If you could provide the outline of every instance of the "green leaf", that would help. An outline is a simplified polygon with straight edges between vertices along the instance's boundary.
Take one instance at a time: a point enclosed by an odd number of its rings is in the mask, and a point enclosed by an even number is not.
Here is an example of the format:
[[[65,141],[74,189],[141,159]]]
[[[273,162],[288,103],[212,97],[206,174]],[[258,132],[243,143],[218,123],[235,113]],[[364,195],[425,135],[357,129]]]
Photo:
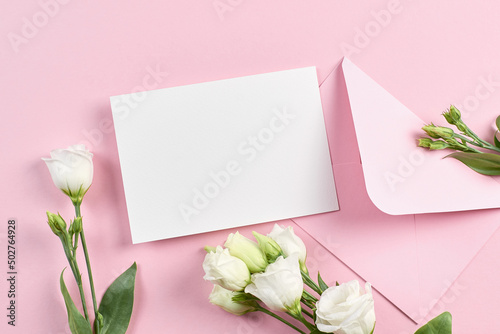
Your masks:
[[[329,288],[327,284],[324,281],[321,276],[319,270],[318,273],[318,283],[321,290],[324,291]]]
[[[92,334],[92,330],[89,323],[76,307],[74,303],[71,298],[63,279],[64,270],[63,270],[60,277],[60,287],[65,303],[68,315],[68,321],[70,329],[73,334]]]
[[[496,123],[495,121],[498,130],[500,131],[500,117],[499,115],[496,119]]]
[[[133,265],[117,278],[109,287],[105,293],[101,301],[98,312],[103,316],[103,326],[101,332],[103,334],[124,334],[128,327],[132,313],[134,298],[135,278],[137,270],[137,266],[134,261]]]
[[[495,154],[489,153],[482,153],[460,152],[455,152],[445,157],[451,157],[456,159],[460,161],[466,165],[473,170],[481,174],[488,175],[500,175],[500,156]]]
[[[415,334],[452,334],[452,317],[449,312],[445,312],[431,320],[426,324],[415,332]]]
[[[494,143],[497,148],[500,148],[500,142],[497,138],[496,136],[499,131],[496,131],[494,135]]]

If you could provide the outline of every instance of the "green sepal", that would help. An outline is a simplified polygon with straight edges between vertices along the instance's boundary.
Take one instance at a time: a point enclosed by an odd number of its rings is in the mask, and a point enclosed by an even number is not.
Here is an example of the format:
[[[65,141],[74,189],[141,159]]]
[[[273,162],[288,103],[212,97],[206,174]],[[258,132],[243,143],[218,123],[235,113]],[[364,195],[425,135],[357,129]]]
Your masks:
[[[415,332],[415,334],[452,334],[452,315],[448,312],[444,312],[430,321]]]
[[[323,293],[326,289],[330,288],[329,287],[324,281],[321,276],[319,270],[318,273],[318,282],[319,286]]]
[[[247,305],[253,305],[260,300],[256,297],[248,293],[240,292],[238,293],[237,293],[231,298],[233,302],[239,303]]]
[[[68,317],[68,323],[72,334],[92,334],[92,330],[89,322],[85,318],[79,311],[76,307],[70,295],[64,282],[63,276],[65,268],[60,275],[60,287],[65,303],[67,311]]]
[[[486,175],[500,175],[500,155],[489,153],[482,153],[460,152],[455,152],[445,157],[451,157],[456,159],[460,161],[466,165],[473,170],[481,174]]]
[[[215,254],[216,250],[216,247],[208,246],[208,245],[204,247],[204,249],[207,253],[214,252]]]
[[[499,115],[496,119],[495,123],[498,130],[500,131],[500,117]]]
[[[101,301],[98,311],[102,316],[102,327],[101,334],[124,334],[128,327],[132,313],[134,298],[135,280],[137,269],[135,261],[131,266],[115,280],[108,288]]]

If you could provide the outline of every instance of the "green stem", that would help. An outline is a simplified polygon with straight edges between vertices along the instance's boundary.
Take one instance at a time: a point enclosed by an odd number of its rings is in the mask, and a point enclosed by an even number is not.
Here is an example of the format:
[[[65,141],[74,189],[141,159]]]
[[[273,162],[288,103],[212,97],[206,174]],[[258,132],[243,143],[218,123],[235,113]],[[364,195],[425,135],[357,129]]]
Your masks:
[[[317,298],[312,295],[312,294],[305,290],[303,290],[303,294],[304,294],[309,298],[313,300],[313,302],[317,302],[318,300]],[[319,287],[318,288],[319,290]]]
[[[465,134],[472,138],[480,144],[476,146],[485,147],[481,145],[490,145],[489,143],[483,140],[476,134],[466,125],[462,122],[465,127]]]
[[[460,139],[465,141],[470,144],[475,146],[492,150],[498,152],[500,152],[500,149],[483,140],[476,136],[474,137],[475,141],[472,141],[461,135],[457,134],[455,134],[455,137],[460,138]],[[476,151],[479,153],[483,153],[482,152],[475,150]]]
[[[75,257],[76,256],[72,255],[68,245],[68,240],[64,241],[62,236],[61,241],[63,245],[64,251],[73,274],[78,287],[81,300],[85,318],[89,322],[89,318],[86,303],[80,271]]]
[[[464,136],[456,133],[454,135],[455,138],[458,138],[472,145],[479,146],[475,141],[471,140]]]
[[[306,333],[295,326],[289,322],[271,311],[260,306],[256,308],[258,309],[257,310],[262,312],[280,321],[289,326],[298,332],[304,334],[308,334]]]
[[[314,304],[313,304],[309,301],[304,298],[301,298],[301,302],[306,306],[311,309],[313,309],[315,307]]]
[[[321,295],[323,291],[321,289],[310,277],[308,274],[301,270],[301,273],[304,283],[313,290],[320,295]]]
[[[482,139],[474,132],[473,132],[463,121],[461,122],[465,129],[464,134],[472,138],[476,142],[474,143],[470,143],[472,144],[479,147],[484,148],[486,148],[500,153],[500,149],[486,141]]]
[[[302,322],[308,329],[308,330],[312,331],[316,329],[317,329],[314,325],[310,323],[303,317],[302,312],[298,312],[297,314],[287,312],[287,314],[288,314],[294,318]]]
[[[82,223],[82,228],[80,234],[82,246],[84,253],[87,269],[91,291],[92,298],[96,324],[95,328],[96,330],[96,334],[100,334],[100,329],[101,327],[99,323],[98,311],[97,302],[94,285],[93,278],[90,261],[83,227]],[[75,208],[76,218],[81,217],[80,208],[80,203],[75,204]]]
[[[303,309],[302,308],[302,313],[303,313],[312,319],[313,319],[313,315],[309,312]]]
[[[79,234],[77,232],[74,236],[74,241],[72,250],[73,252],[73,256],[76,257],[76,251],[78,244],[78,238]]]
[[[491,143],[484,142],[486,143],[484,147],[485,148],[489,149],[490,150],[497,151],[495,152],[500,152],[500,149],[495,146],[490,144]]]

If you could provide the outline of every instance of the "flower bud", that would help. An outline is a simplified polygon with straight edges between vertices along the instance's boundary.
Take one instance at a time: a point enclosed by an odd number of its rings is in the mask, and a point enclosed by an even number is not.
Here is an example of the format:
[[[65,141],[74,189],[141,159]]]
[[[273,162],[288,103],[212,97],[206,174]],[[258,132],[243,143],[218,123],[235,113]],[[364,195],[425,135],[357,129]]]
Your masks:
[[[446,139],[454,137],[454,133],[453,129],[445,127],[437,126],[431,124],[423,127],[422,128],[430,137],[435,138],[442,138]]]
[[[461,119],[461,114],[460,112],[455,106],[451,105],[449,111],[449,113],[454,120],[458,120],[457,121]]]
[[[229,290],[225,289],[218,285],[214,285],[212,292],[209,296],[209,300],[212,304],[220,307],[226,311],[233,314],[238,315],[242,315],[251,312],[256,311],[256,308],[254,306],[234,301],[233,298],[235,296],[241,295],[241,292],[236,292]]]
[[[268,264],[266,257],[257,244],[249,239],[243,236],[238,232],[234,234],[230,234],[225,242],[224,246],[229,249],[229,253],[234,256],[242,260],[247,266],[251,273],[255,273],[264,271]]]
[[[234,291],[241,291],[249,284],[251,279],[249,270],[244,262],[238,258],[230,255],[228,249],[224,249],[217,245],[216,251],[207,253],[203,264],[203,268],[205,272],[205,276],[203,278],[226,289]]]
[[[421,138],[419,139],[418,140],[418,147],[420,147],[429,148],[433,141],[429,138]]]
[[[443,113],[443,115],[446,120],[449,124],[455,125],[460,122],[461,122],[461,114],[459,110],[455,107],[452,105],[451,105],[448,111]]]
[[[265,236],[254,231],[253,234],[257,241],[259,246],[262,251],[266,256],[269,263],[271,263],[275,261],[280,255],[284,255],[281,248],[276,241],[267,236]]]
[[[429,147],[430,150],[437,150],[449,148],[450,146],[449,144],[443,141],[439,140],[432,142]]]
[[[76,217],[70,225],[69,230],[69,232],[73,234],[77,234],[81,232],[82,230],[82,217]]]
[[[63,218],[58,213],[57,215],[47,211],[48,223],[50,227],[54,234],[58,236],[62,236],[66,231],[67,226]]]

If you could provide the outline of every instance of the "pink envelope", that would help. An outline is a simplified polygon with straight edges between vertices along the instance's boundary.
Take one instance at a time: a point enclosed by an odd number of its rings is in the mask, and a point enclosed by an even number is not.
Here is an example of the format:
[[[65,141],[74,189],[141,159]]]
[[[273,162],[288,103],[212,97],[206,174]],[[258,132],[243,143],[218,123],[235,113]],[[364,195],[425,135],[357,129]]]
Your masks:
[[[454,159],[441,159],[447,152],[440,151],[430,152],[416,147],[416,139],[421,133],[423,121],[347,59],[343,59],[320,86],[340,210],[336,212],[292,219],[297,224],[355,271],[414,321],[420,322],[444,294],[488,239],[500,225],[500,210],[489,210],[450,212],[500,207],[500,186],[496,179],[477,174]]]

